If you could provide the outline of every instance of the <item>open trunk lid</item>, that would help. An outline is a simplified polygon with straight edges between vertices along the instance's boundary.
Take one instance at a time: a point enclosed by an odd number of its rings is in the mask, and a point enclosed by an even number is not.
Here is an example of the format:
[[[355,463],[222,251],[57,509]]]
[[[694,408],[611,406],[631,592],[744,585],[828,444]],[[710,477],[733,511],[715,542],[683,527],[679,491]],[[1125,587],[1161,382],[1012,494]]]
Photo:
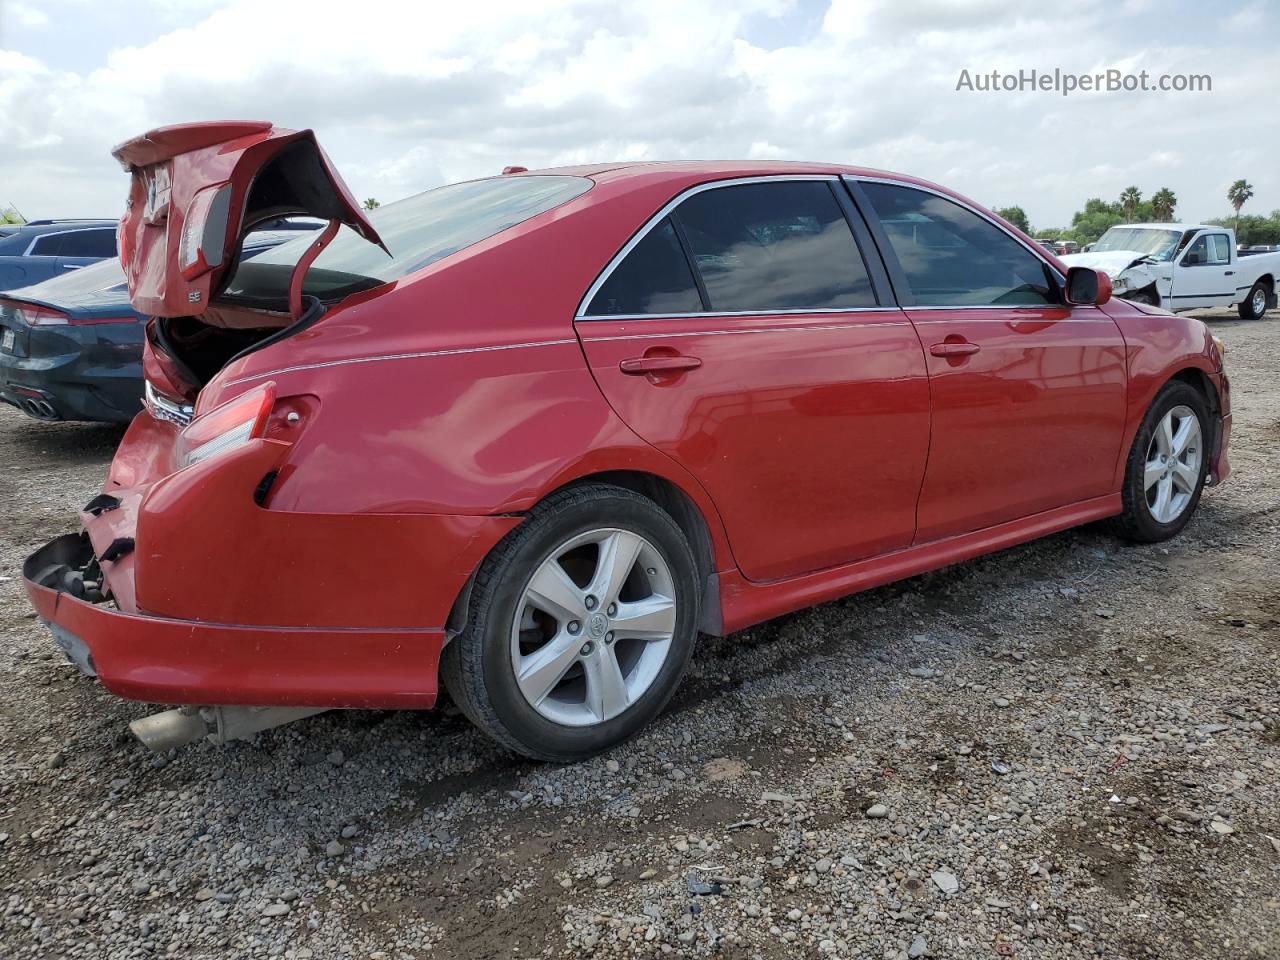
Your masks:
[[[283,216],[308,215],[347,225],[369,242],[386,248],[310,131],[281,129],[260,120],[182,124],[158,128],[115,147],[112,152],[133,179],[121,224],[119,249],[133,307],[140,313],[158,317],[196,317],[208,309],[234,271],[243,238],[257,223]]]

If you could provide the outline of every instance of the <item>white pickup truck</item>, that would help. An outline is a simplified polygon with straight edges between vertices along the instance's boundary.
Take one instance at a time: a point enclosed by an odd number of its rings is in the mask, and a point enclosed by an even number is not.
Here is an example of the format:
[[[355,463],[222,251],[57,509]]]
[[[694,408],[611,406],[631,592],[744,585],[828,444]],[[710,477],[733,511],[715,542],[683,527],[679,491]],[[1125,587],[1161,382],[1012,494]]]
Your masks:
[[[1103,270],[1112,278],[1115,296],[1176,311],[1236,305],[1242,319],[1260,319],[1268,309],[1277,307],[1276,290],[1280,272],[1280,251],[1239,257],[1232,229],[1207,225],[1159,223],[1122,225],[1109,228],[1088,252],[1059,257],[1067,266],[1084,266]]]

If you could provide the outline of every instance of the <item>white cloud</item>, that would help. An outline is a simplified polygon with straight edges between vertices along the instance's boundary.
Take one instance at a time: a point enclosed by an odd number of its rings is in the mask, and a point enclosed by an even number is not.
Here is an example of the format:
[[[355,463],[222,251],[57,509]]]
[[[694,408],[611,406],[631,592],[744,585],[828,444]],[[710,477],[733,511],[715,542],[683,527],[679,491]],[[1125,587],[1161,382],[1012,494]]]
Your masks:
[[[358,5],[321,0],[136,0],[120,16],[174,26],[154,41],[86,56],[93,70],[58,69],[18,50],[0,51],[0,128],[5,131],[0,180],[27,215],[113,214],[126,184],[107,152],[112,144],[158,124],[200,119],[265,118],[286,126],[313,126],[358,195],[390,200],[449,180],[495,173],[508,164],[541,165],[615,159],[800,158],[858,163],[930,176],[992,205],[1021,204],[1037,224],[1060,225],[1090,196],[1112,197],[1129,184],[1173,187],[1188,218],[1225,212],[1220,181],[1246,175],[1255,185],[1258,207],[1280,206],[1280,181],[1270,161],[1280,144],[1275,125],[1257,124],[1257,100],[1274,75],[1272,54],[1246,36],[1223,30],[1211,51],[1195,33],[1146,41],[1149,11],[1091,0],[1072,2],[1068,24],[1059,5],[996,0],[837,0],[791,43],[768,43],[770,24],[800,11],[786,0],[751,0],[733,5],[662,0],[638,6],[595,0],[498,0],[462,5],[367,0]],[[958,72],[1055,68],[1079,72],[1119,69],[1214,74],[1212,94],[957,93]],[[44,0],[55,24],[85,0]],[[1257,5],[1239,9],[1238,17],[1264,16]]]
[[[3,15],[12,23],[20,27],[29,28],[43,27],[49,25],[50,21],[48,15],[43,11],[27,3],[11,0],[3,8]]]

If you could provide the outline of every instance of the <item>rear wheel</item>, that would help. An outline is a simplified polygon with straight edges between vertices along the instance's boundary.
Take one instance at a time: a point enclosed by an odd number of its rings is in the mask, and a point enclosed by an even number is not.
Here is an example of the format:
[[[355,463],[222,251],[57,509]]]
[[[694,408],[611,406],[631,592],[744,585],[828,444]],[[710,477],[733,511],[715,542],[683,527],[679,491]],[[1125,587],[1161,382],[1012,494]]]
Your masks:
[[[536,759],[570,762],[606,750],[634,734],[662,711],[683,676],[695,641],[699,599],[693,554],[685,536],[670,516],[645,497],[621,488],[592,484],[557,493],[536,507],[525,521],[496,547],[477,572],[466,629],[445,648],[441,674],[452,697],[473,723],[506,747]]]
[[[1127,463],[1123,491],[1123,512],[1119,520],[1121,532],[1130,539],[1140,542],[1158,542],[1175,536],[1189,521],[1200,499],[1208,467],[1209,440],[1207,406],[1201,392],[1185,382],[1175,381],[1168,384],[1158,393],[1135,438]]]
[[[1259,280],[1254,284],[1246,298],[1238,304],[1238,313],[1241,318],[1247,320],[1259,320],[1265,315],[1269,290],[1267,286],[1263,281]]]

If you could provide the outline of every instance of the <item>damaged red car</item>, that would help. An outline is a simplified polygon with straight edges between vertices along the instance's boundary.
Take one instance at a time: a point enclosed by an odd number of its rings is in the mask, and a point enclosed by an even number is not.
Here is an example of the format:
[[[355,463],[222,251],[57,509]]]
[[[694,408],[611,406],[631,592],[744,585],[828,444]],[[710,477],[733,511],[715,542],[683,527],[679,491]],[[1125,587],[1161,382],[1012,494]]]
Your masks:
[[[1105,517],[1133,541],[1163,541],[1189,522],[1205,485],[1226,478],[1231,406],[1221,347],[1199,321],[1111,298],[1106,274],[1064,266],[1031,239],[964,197],[915,178],[838,165],[787,163],[640,163],[523,171],[443,187],[363,213],[311,134],[250,121],[159,128],[114,150],[133,180],[119,239],[133,306],[147,316],[146,405],[125,434],[101,492],[82,509],[81,527],[33,553],[23,569],[32,603],[72,662],[117,696],[178,706],[134,724],[157,750],[204,737],[225,741],[327,708],[432,708],[442,684],[474,723],[512,751],[559,762],[615,746],[656,717],[677,688],[700,631],[721,636],[768,618]],[[329,228],[241,263],[238,250],[254,224],[288,214],[324,218]]]

